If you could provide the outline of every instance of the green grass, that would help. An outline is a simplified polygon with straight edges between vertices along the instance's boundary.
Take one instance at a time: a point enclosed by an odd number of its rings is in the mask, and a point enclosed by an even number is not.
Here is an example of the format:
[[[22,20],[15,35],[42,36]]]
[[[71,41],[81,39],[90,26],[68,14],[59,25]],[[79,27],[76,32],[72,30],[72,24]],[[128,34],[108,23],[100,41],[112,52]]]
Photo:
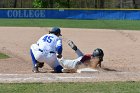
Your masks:
[[[53,26],[73,28],[89,28],[110,29],[120,29],[135,30],[140,30],[140,21],[138,20],[76,20],[60,19],[0,19],[0,26],[16,26],[31,27],[53,27]]]
[[[0,59],[4,59],[9,58],[9,56],[5,54],[1,53],[0,54]]]
[[[38,83],[33,83],[17,84],[0,84],[0,93],[140,93],[140,82],[102,82],[98,83],[50,83],[46,84]]]

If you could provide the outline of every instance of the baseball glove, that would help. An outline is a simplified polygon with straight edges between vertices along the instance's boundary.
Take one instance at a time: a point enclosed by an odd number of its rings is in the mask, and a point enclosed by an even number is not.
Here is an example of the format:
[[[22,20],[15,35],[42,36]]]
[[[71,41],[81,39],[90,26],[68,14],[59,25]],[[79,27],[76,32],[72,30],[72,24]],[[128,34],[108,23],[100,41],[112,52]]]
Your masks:
[[[62,55],[59,54],[58,53],[57,58],[61,59],[59,58],[62,58]]]

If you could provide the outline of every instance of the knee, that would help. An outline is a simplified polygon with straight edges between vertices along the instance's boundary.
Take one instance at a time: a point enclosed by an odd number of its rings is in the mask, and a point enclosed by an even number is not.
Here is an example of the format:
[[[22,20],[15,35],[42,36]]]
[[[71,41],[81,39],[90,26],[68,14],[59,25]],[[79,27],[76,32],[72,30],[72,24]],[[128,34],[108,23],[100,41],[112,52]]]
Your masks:
[[[62,73],[62,71],[63,67],[61,65],[57,65],[59,66],[54,67],[54,72],[57,73]]]

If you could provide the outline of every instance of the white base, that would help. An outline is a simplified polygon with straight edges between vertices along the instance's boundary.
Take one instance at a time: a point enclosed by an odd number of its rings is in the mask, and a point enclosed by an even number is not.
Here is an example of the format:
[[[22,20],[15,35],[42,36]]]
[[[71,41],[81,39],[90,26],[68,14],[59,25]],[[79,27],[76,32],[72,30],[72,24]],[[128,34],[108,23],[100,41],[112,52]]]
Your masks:
[[[78,68],[77,73],[91,73],[98,72],[98,70],[90,68],[81,68],[83,69],[79,69]]]

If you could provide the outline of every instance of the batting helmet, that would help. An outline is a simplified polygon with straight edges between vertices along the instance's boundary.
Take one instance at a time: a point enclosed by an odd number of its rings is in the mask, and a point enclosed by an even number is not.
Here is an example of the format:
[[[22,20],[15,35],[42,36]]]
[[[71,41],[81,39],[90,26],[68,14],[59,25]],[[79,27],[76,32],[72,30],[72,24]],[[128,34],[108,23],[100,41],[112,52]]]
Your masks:
[[[103,61],[104,53],[102,49],[98,48],[94,50],[92,56],[94,57],[98,57],[100,60],[100,62]]]
[[[48,32],[56,35],[62,36],[61,33],[61,32],[60,28],[56,27],[54,27]]]

